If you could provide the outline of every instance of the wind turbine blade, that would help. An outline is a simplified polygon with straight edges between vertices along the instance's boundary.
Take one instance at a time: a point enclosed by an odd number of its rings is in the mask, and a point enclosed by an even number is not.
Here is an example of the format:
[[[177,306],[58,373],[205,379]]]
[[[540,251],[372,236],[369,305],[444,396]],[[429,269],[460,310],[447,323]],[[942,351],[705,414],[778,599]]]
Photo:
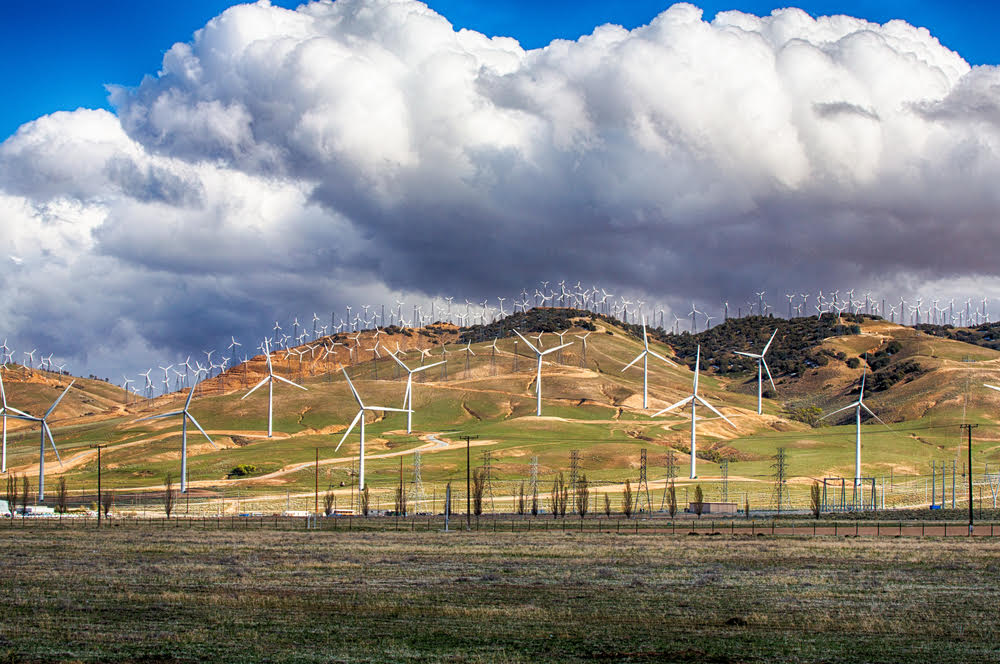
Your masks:
[[[4,386],[2,376],[2,372],[0,372],[0,399],[2,399],[2,404],[3,408],[6,408],[6,398]]]
[[[776,327],[767,343],[761,353],[761,356],[765,355],[774,339],[777,331]]]
[[[648,351],[649,347],[647,335],[646,330],[645,319],[643,318],[642,330],[643,334],[643,338],[644,348]]]
[[[402,412],[412,412],[411,409],[397,408],[378,406],[365,406],[363,410],[379,411]]]
[[[358,393],[354,387],[345,369],[342,366],[342,371],[349,386],[354,396],[362,410],[364,409],[364,405]]]
[[[632,366],[646,355],[648,351],[644,351],[641,353],[620,371],[623,372]]]
[[[562,349],[568,347],[572,345],[572,343],[567,343],[541,352],[540,355],[543,356]]]
[[[858,406],[860,402],[854,402],[844,407],[830,413],[820,418],[822,420],[832,416],[838,413],[854,408]]]
[[[684,405],[690,402],[694,398],[693,395],[687,397],[682,400],[663,409],[650,416],[652,417],[656,417],[667,412]]]
[[[880,423],[893,433],[896,432],[890,427],[877,415],[865,404],[861,403],[861,407]]]
[[[42,419],[46,419],[56,408],[69,390],[73,385],[75,380],[70,383],[57,399],[48,410],[45,414]]]
[[[270,374],[264,378],[257,384],[246,394],[241,399],[241,400],[245,399],[251,395],[252,393],[265,384],[272,378]]]
[[[770,370],[763,357],[761,357],[760,360],[768,376],[769,381],[772,386],[772,388],[776,393],[776,387],[773,381]]]
[[[986,384],[984,383],[983,385],[988,388],[998,391],[1000,391],[1000,387],[992,386],[994,385]]]
[[[672,366],[676,367],[677,365],[676,363],[655,352],[655,351],[650,350],[646,351],[651,355]]]
[[[62,466],[61,458],[55,445],[51,430],[46,422],[43,421],[42,423],[51,445],[61,466]]]
[[[199,383],[200,382],[196,379],[190,390],[184,407],[184,411],[187,411],[193,398],[194,393],[196,388]]]
[[[347,437],[353,430],[359,420],[364,414],[364,408],[360,409],[341,439],[334,451],[338,451],[344,441]]]
[[[761,357],[760,355],[752,353],[746,352],[737,351],[733,351],[733,353],[739,355],[749,357],[755,359],[760,359]]]
[[[298,388],[305,391],[308,391],[308,389],[289,380],[277,375],[274,375],[274,378],[287,384]]]
[[[183,414],[190,420],[205,437],[208,441],[215,449],[219,449],[217,445],[214,442],[208,435],[193,416],[188,413]]]
[[[862,379],[860,392],[858,401],[859,403],[863,402],[863,398],[865,383],[867,367],[863,371],[863,375]]]
[[[533,345],[522,335],[516,329],[515,332],[521,339],[526,344],[537,354],[539,353],[539,350]]]
[[[18,409],[9,406],[5,406],[3,410],[11,412],[24,417],[16,417],[14,418],[18,419],[30,418],[33,417],[24,412]],[[7,415],[10,417],[15,417],[13,416]]]
[[[175,411],[167,413],[155,415],[142,418],[134,421],[139,422],[143,421],[166,418],[184,414],[184,411]]]
[[[407,371],[411,371],[411,373],[418,373],[425,370],[441,365],[446,363],[444,361],[441,361],[426,365]]]
[[[696,359],[694,376],[693,387],[693,391],[694,395],[697,395],[698,385],[699,380],[700,362],[700,343],[697,347]]]
[[[735,429],[736,425],[731,421],[722,413],[704,399],[700,397],[695,397],[697,401],[709,409],[724,420],[731,426]]]
[[[390,355],[395,362],[401,366],[404,369],[409,372],[410,370],[397,356],[395,353],[390,353]]]

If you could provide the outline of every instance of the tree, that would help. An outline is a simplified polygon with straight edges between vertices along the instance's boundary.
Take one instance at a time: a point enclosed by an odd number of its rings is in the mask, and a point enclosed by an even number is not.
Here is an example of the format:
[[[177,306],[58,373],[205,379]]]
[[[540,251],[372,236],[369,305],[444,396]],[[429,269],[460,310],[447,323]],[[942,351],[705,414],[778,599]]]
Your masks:
[[[21,497],[22,515],[25,514],[31,489],[30,485],[30,481],[26,474],[21,477]]]
[[[397,515],[406,516],[407,508],[407,498],[404,485],[401,482],[397,487],[395,491],[394,502],[395,511]]]
[[[9,472],[6,479],[5,498],[8,504],[12,518],[16,511],[18,500],[18,493],[17,489],[18,483],[18,477],[14,472]]]
[[[581,519],[585,517],[589,509],[589,498],[590,492],[587,479],[584,473],[578,480],[576,490],[576,507]]]
[[[611,513],[611,504],[609,496],[607,493],[604,493],[604,509],[606,517],[610,517]]]
[[[174,508],[176,500],[176,495],[173,486],[173,476],[171,472],[168,472],[165,477],[164,507],[167,518],[169,519]]]
[[[813,481],[810,498],[811,509],[816,519],[819,519],[820,515],[821,507],[820,488],[818,482]]]
[[[517,501],[517,511],[518,515],[523,516],[525,513],[526,508],[526,504],[525,485],[523,479],[519,487]]]
[[[483,468],[477,468],[473,471],[471,491],[472,490],[473,513],[478,517],[482,514],[482,506],[486,480],[485,471]]]
[[[104,517],[108,518],[111,509],[114,503],[114,494],[113,490],[106,490],[101,498],[101,506],[103,510]]]
[[[702,514],[703,508],[703,492],[699,483],[695,488],[694,493],[694,497],[691,505],[694,511],[699,518]]]
[[[622,511],[626,518],[630,518],[633,510],[633,499],[634,499],[630,481],[626,479],[622,497]]]
[[[562,477],[562,473],[560,473],[561,492],[559,502],[560,517],[565,518],[566,513],[569,501],[569,487],[568,483],[564,482]]]
[[[554,476],[550,499],[551,510],[554,518],[558,518],[561,492],[561,487],[562,475],[561,473],[555,477]]]
[[[370,498],[369,487],[365,485],[365,488],[359,493],[360,505],[363,516],[367,517],[369,515],[370,507]]]
[[[56,511],[61,514],[65,514],[68,510],[67,507],[68,500],[67,499],[68,493],[66,480],[64,476],[60,476],[58,482],[56,505]]]
[[[532,487],[531,510],[532,516],[537,516],[539,509],[538,494],[537,483],[534,483]]]
[[[668,490],[667,500],[668,498],[668,510],[671,518],[674,518],[677,512],[677,505],[676,488],[672,480]]]
[[[324,495],[324,512],[327,517],[331,516],[334,512],[336,504],[336,497],[332,489],[333,488],[328,488]]]
[[[744,506],[745,518],[749,519],[750,517],[750,508],[748,495],[746,496],[745,497],[745,504]]]

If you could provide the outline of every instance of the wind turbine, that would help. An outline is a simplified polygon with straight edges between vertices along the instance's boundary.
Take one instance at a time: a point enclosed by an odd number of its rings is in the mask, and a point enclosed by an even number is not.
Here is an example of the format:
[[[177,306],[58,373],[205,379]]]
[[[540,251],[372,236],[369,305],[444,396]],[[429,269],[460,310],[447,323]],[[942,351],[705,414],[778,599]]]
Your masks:
[[[698,384],[700,361],[700,344],[697,349],[696,360],[693,381],[693,391],[692,395],[650,416],[655,417],[689,403],[691,404],[691,428],[690,451],[690,478],[694,480],[697,476],[696,471],[696,407],[698,403],[708,408],[734,428],[738,428],[726,417],[698,394]]]
[[[413,412],[405,409],[394,408],[378,406],[365,406],[357,391],[354,387],[345,369],[342,366],[342,371],[353,394],[359,405],[359,410],[354,419],[336,447],[335,452],[338,450],[360,420],[359,483],[359,490],[364,491],[364,465],[365,425],[364,416],[367,411]]]
[[[888,428],[888,426],[863,402],[864,390],[867,368],[866,367],[863,373],[858,400],[844,407],[830,413],[819,419],[825,419],[843,411],[855,408],[856,438],[855,473],[854,481],[855,491],[861,485],[861,414],[862,410],[866,411],[873,417]]]
[[[76,381],[71,382],[42,417],[34,417],[23,413],[19,415],[10,415],[10,417],[27,421],[39,422],[41,426],[39,456],[39,479],[38,502],[44,502],[44,460],[45,440],[47,435],[58,460],[61,465],[61,459],[56,448],[48,422],[48,418],[56,408],[74,383]],[[5,410],[10,410],[14,412],[13,408],[5,408]],[[19,413],[22,411],[15,411]]]
[[[533,345],[523,336],[516,330],[513,331],[520,337],[529,348],[536,353],[537,358],[536,381],[536,416],[541,416],[541,405],[542,401],[541,390],[541,378],[542,358],[546,355],[571,345],[572,344],[565,344],[542,351],[537,348]]]
[[[777,329],[775,329],[766,345],[760,354],[738,351],[734,351],[735,354],[752,358],[757,360],[758,366],[758,394],[757,415],[762,414],[762,372],[766,371],[773,389],[776,390],[771,374],[764,358],[776,334]]]
[[[269,344],[265,338],[264,346],[268,375],[250,390],[241,400],[245,399],[265,383],[268,384],[268,428],[267,437],[272,438],[273,412],[273,388],[274,380],[278,380],[303,390],[307,392],[306,388],[280,376],[274,374],[269,351]]]
[[[638,355],[627,365],[621,371],[623,372],[632,366],[641,359],[643,360],[643,409],[648,409],[648,357],[651,355],[671,365],[676,367],[676,364],[659,354],[649,348],[648,339],[646,329],[645,318],[643,318],[642,326],[644,350]]]
[[[182,410],[146,417],[135,421],[138,422],[156,419],[161,419],[180,415],[182,419],[182,456],[180,488],[180,493],[186,493],[187,489],[187,462],[186,458],[187,448],[187,427],[188,419],[200,431],[214,448],[219,449],[212,440],[189,411],[189,408],[197,387],[198,382],[197,377],[194,385],[190,388],[189,393],[184,406]]]
[[[413,408],[412,403],[412,382],[413,374],[435,367],[443,363],[443,361],[421,366],[413,369],[410,368],[397,357],[397,353],[391,353],[390,355],[408,374],[403,406],[407,413],[407,434],[411,433],[411,428]]]

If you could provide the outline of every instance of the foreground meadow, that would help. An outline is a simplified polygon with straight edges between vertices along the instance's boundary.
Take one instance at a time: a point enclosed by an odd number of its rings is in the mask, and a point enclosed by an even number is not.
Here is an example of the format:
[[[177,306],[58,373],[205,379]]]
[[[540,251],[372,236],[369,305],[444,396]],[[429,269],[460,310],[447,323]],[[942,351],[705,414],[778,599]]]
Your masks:
[[[1000,650],[995,608],[1000,597],[1000,543],[992,539],[889,538],[675,537],[586,533],[520,533],[201,531],[134,526],[90,530],[2,530],[4,572],[0,576],[0,661],[243,662],[393,662],[662,661],[945,662],[998,661]]]

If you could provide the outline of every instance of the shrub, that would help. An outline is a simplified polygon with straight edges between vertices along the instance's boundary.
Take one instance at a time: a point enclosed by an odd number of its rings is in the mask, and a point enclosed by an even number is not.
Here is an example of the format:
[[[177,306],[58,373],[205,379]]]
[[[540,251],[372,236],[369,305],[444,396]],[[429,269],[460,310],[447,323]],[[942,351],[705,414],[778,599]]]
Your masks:
[[[255,465],[249,464],[240,464],[227,473],[229,478],[238,477],[247,477],[257,473],[258,469]]]
[[[859,368],[860,364],[859,358],[855,357],[850,357],[846,362],[847,367],[851,369],[855,369]]]

